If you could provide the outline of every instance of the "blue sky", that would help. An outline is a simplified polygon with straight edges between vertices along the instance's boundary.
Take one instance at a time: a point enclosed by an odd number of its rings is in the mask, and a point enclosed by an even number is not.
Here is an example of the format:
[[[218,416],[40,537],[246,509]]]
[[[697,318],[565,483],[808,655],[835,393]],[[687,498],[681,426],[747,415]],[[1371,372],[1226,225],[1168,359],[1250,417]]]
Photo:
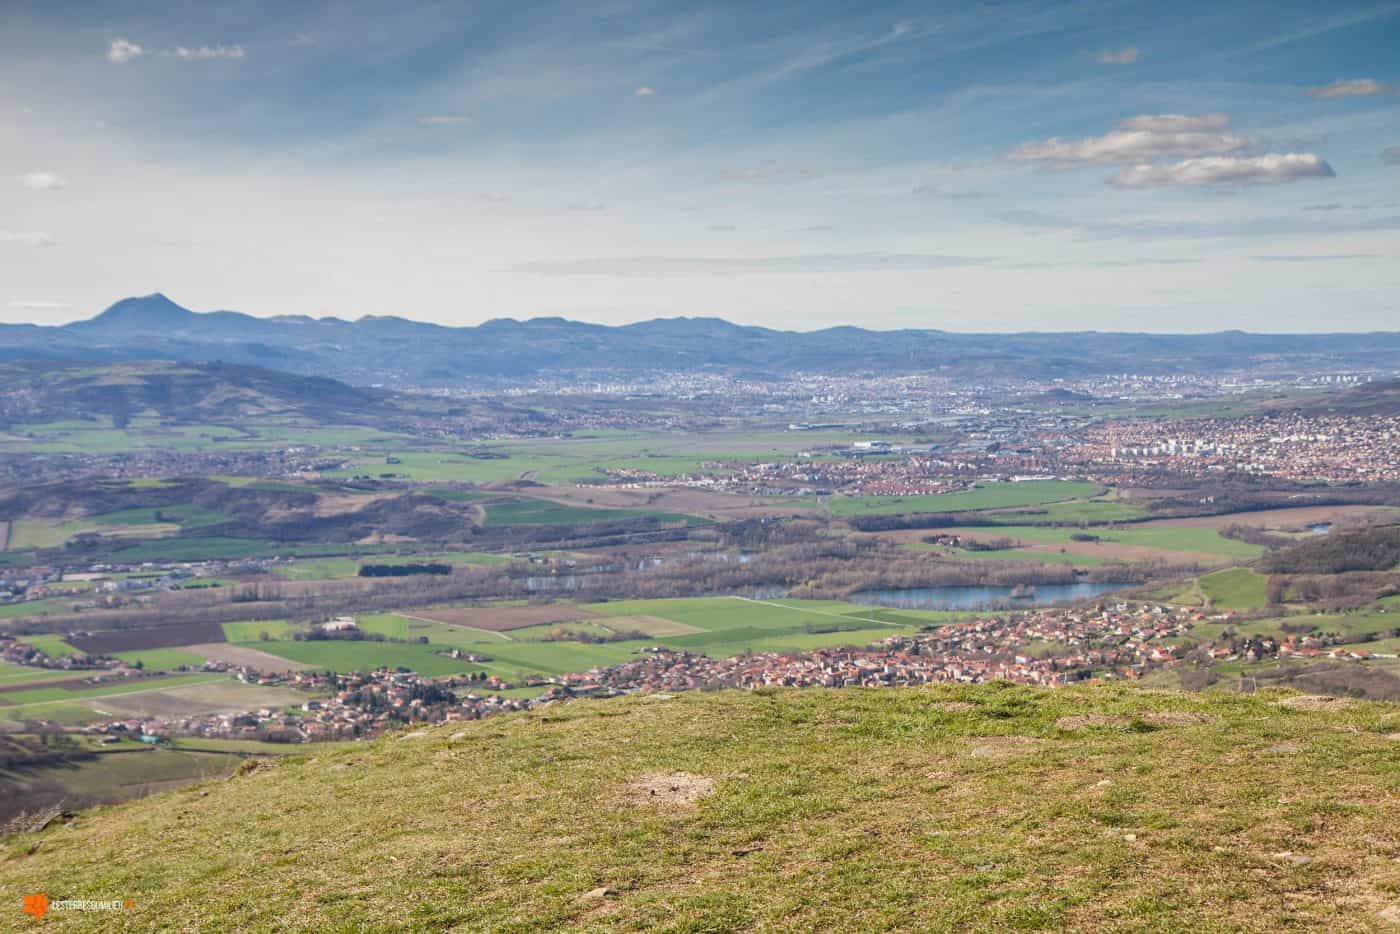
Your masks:
[[[838,324],[959,330],[1367,330],[1400,326],[1400,4],[1045,2],[1001,3],[300,3],[9,2],[0,7],[0,320],[54,323],[89,316],[119,297],[159,290],[195,309],[232,308],[258,314],[390,314],[454,324],[551,314],[615,324],[657,316],[706,315],[799,330]]]

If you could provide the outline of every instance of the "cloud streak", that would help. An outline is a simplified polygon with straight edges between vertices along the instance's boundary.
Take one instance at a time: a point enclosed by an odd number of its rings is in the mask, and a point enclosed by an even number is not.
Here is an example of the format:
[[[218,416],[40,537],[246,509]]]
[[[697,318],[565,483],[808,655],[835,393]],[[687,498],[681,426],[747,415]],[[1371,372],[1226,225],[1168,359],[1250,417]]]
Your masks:
[[[923,271],[985,266],[996,262],[996,258],[924,254],[871,253],[805,254],[750,257],[683,257],[645,256],[551,260],[537,260],[509,267],[507,271],[549,276],[600,276],[636,278],[691,277],[793,274],[912,271]]]
[[[1309,96],[1320,99],[1379,96],[1400,93],[1400,86],[1390,84],[1367,78],[1339,80],[1327,85],[1304,89]]]
[[[1194,158],[1171,164],[1144,164],[1127,167],[1112,177],[1111,184],[1120,188],[1209,187],[1273,184],[1335,177],[1335,172],[1325,160],[1314,154],[1287,153],[1248,157],[1223,156]]]
[[[1127,47],[1122,49],[1101,51],[1097,56],[1097,60],[1100,64],[1121,66],[1134,64],[1140,59],[1140,50],[1135,47]]]
[[[49,191],[67,188],[66,180],[54,174],[47,172],[34,172],[25,174],[19,177],[20,184],[30,191]]]
[[[0,243],[10,243],[33,247],[39,247],[50,246],[55,242],[53,237],[49,234],[41,232],[15,232],[0,230]]]
[[[1137,163],[1161,157],[1190,157],[1240,152],[1250,144],[1246,138],[1212,131],[1227,127],[1230,119],[1224,114],[1193,115],[1165,114],[1137,116],[1124,121],[1106,135],[1069,141],[1056,136],[1044,141],[1023,144],[1009,155],[1013,161],[1041,163],[1056,169],[1067,169],[1090,165]]]
[[[186,60],[242,59],[246,56],[244,49],[239,45],[226,46],[222,45],[211,46],[202,45],[197,47],[191,47],[177,46],[171,54],[178,58]]]

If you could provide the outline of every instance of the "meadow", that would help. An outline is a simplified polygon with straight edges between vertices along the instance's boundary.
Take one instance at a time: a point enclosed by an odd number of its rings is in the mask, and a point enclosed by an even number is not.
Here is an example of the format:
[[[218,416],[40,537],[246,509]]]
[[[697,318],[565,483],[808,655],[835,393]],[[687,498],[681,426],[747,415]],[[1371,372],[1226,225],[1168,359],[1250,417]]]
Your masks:
[[[1387,930],[1396,917],[1395,705],[1343,702],[1305,707],[1283,692],[1185,694],[1102,686],[1050,689],[990,684],[878,690],[769,689],[583,702],[415,731],[348,748],[280,758],[250,773],[95,812],[66,827],[10,838],[3,851],[10,890],[136,893],[129,927],[199,924],[221,928],[752,930]],[[110,927],[107,918],[77,918],[86,930]]]

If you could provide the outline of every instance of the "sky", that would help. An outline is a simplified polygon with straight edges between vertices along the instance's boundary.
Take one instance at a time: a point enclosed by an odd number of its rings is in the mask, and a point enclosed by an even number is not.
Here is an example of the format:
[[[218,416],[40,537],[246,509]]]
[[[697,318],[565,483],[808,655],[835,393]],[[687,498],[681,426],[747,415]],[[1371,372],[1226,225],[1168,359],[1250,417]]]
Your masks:
[[[121,297],[160,291],[193,310],[233,309],[253,314],[392,315],[461,326],[501,317],[559,316],[610,324],[694,314],[799,331],[838,325],[966,331],[1400,331],[1400,3],[1213,2],[807,3],[466,2],[198,3],[7,0],[0,4],[0,321],[52,324],[89,317]]]

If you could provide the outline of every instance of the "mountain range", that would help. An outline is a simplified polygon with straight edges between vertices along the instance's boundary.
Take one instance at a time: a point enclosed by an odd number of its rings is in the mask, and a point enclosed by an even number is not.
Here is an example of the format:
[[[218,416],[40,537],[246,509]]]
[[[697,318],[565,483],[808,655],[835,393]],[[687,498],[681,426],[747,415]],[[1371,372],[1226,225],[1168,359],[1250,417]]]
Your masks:
[[[0,325],[0,359],[90,361],[150,359],[251,364],[299,374],[329,376],[357,385],[456,386],[594,371],[630,373],[714,371],[760,378],[797,372],[860,373],[932,372],[958,378],[997,378],[1011,374],[1047,378],[1126,372],[1149,374],[1264,371],[1309,372],[1350,369],[1393,371],[1400,366],[1400,332],[1289,335],[1230,332],[1185,335],[1093,332],[969,333],[928,330],[873,331],[849,326],[798,333],[734,324],[719,318],[668,318],[612,327],[545,316],[528,320],[496,319],[471,327],[449,327],[395,317],[369,316],[354,320],[300,316],[261,317],[230,311],[195,313],[159,293],[120,300],[95,317],[61,326]]]

